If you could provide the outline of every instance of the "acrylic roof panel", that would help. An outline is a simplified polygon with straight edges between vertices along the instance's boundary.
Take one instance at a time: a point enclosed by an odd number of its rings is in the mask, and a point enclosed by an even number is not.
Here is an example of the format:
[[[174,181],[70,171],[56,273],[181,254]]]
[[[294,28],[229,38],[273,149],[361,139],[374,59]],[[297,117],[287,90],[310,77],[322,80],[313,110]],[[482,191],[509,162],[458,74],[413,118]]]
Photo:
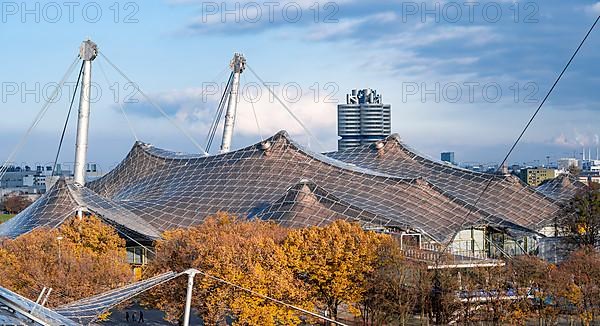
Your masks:
[[[459,230],[457,222],[469,215],[469,223],[485,223],[485,217],[475,210],[471,215],[462,203],[441,193],[423,180],[405,179],[357,167],[304,149],[290,139],[284,131],[268,139],[272,146],[266,151],[258,144],[233,152],[216,156],[184,155],[156,149],[148,145],[137,143],[122,163],[104,177],[89,184],[89,188],[104,197],[111,199],[147,221],[159,230],[198,224],[207,216],[222,211],[248,216],[264,207],[277,204],[290,188],[303,180],[311,180],[343,206],[353,208],[323,217],[316,217],[319,223],[332,221],[342,215],[349,219],[356,219],[355,210],[363,211],[370,224],[376,215],[376,220],[386,226],[410,227],[421,231],[440,241],[446,240]],[[294,220],[294,226],[311,226],[313,221],[306,216],[307,212],[296,205],[285,212],[279,211],[279,219],[284,212],[287,220]],[[302,218],[296,218],[291,214],[303,214]]]
[[[96,321],[98,317],[113,307],[138,295],[158,285],[171,280],[181,274],[172,272],[168,272],[145,280],[140,281],[103,293],[90,297],[79,300],[57,308],[55,311],[61,315],[73,320],[82,325],[88,325]]]
[[[116,226],[117,230],[140,235],[146,238],[160,238],[160,233],[141,219],[118,204],[100,196],[86,188],[60,178],[49,191],[26,209],[10,220],[0,225],[0,236],[15,237],[38,227],[57,227],[70,217],[74,217],[79,209],[83,208],[98,215],[107,222]]]
[[[286,194],[272,204],[257,208],[256,212],[251,212],[249,216],[267,220],[276,221],[287,227],[300,227],[308,225],[320,226],[326,224],[331,221],[340,219],[360,223],[364,226],[375,226],[387,224],[389,220],[347,203],[332,195],[328,192],[311,181],[307,180],[302,180],[287,191]]]
[[[32,325],[37,324],[57,326],[60,325],[77,325],[77,323],[54,311],[35,303],[31,300],[2,287],[0,287],[0,315],[0,325],[7,325],[15,324],[20,325]],[[6,311],[4,307],[11,309]]]
[[[477,208],[471,205],[489,176],[449,167],[420,157],[389,141],[384,148],[384,155],[370,147],[330,154],[339,160],[309,151],[291,140],[285,132],[280,132],[267,140],[268,146],[261,143],[225,154],[210,156],[177,153],[163,150],[138,142],[123,161],[112,171],[103,177],[87,184],[85,188],[66,183],[57,185],[7,227],[0,225],[0,235],[14,236],[39,225],[58,226],[63,215],[72,215],[77,207],[84,206],[101,215],[106,215],[109,222],[155,236],[159,231],[201,223],[205,217],[221,211],[252,217],[272,219],[286,225],[305,226],[328,223],[337,219],[358,220],[364,225],[377,225],[417,230],[440,242],[450,240],[454,234],[466,226],[489,225],[523,228],[530,228],[544,221],[555,205],[549,200],[511,178],[494,176],[494,183]]]
[[[391,135],[380,143],[384,146],[377,149],[376,144],[366,145],[338,152],[328,153],[330,157],[357,165],[364,168],[405,178],[423,178],[438,188],[446,195],[459,199],[472,206],[483,191],[490,179],[492,180],[489,187],[480,199],[476,206],[490,215],[528,228],[537,229],[543,226],[550,221],[550,217],[557,211],[558,207],[552,199],[523,184],[517,177],[478,173],[429,159],[415,152],[402,143],[397,135]]]
[[[65,181],[61,179],[46,193],[23,211],[4,223],[0,224],[0,236],[15,237],[21,234],[28,232],[37,227],[56,227],[63,223],[68,218],[74,216],[76,211],[79,206],[71,194]]]
[[[579,192],[585,189],[586,187],[585,183],[581,182],[575,177],[571,175],[564,174],[552,179],[545,181],[536,188],[536,190],[560,202],[564,202],[570,200]]]

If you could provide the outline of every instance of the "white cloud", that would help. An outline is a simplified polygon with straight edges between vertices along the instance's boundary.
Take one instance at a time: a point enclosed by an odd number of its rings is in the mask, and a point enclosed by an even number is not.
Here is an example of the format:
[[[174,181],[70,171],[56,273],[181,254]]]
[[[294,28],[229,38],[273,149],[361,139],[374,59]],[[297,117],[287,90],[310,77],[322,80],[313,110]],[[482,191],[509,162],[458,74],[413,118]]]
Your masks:
[[[592,14],[596,15],[600,15],[600,2],[596,2],[595,4],[590,5],[586,7],[586,11]]]
[[[334,39],[341,37],[350,37],[355,34],[364,29],[367,28],[366,24],[376,24],[378,25],[391,23],[397,21],[398,18],[395,12],[381,12],[357,18],[345,18],[334,24],[326,23],[314,24],[304,39],[315,41]]]
[[[429,26],[429,28],[425,28],[420,24],[413,29],[409,31],[385,38],[381,41],[381,45],[396,46],[402,46],[405,48],[416,48],[430,45],[441,42],[450,41],[459,41],[474,45],[484,45],[499,40],[500,36],[494,32],[493,28],[486,26],[447,26],[443,25],[437,26]]]
[[[237,112],[235,128],[235,136],[241,138],[233,142],[244,145],[260,141],[261,136],[265,138],[271,136],[281,130],[285,130],[300,141],[305,142],[315,143],[314,139],[310,140],[307,132],[303,129],[277,100],[271,97],[267,89],[260,87],[260,97],[253,100],[253,106],[249,99],[256,97],[256,83],[252,87],[242,84],[240,92],[241,96]],[[301,86],[303,94],[297,95],[296,86],[289,87],[285,93],[283,85],[274,88],[275,93],[300,120],[325,148],[314,147],[318,151],[335,149],[336,117],[336,103],[326,98],[326,94],[320,94],[315,98],[314,92],[308,87]],[[216,94],[203,98],[202,88],[188,88],[179,90],[173,90],[159,94],[149,95],[171,115],[176,121],[194,134],[199,135],[202,142],[209,129],[215,114],[217,104],[220,98],[220,94]],[[143,119],[152,119],[158,121],[165,120],[162,116],[155,115],[153,118],[146,115]],[[222,121],[216,134],[222,133]],[[256,112],[257,119],[255,119],[253,108]],[[150,125],[151,123],[147,121],[143,124]],[[260,127],[259,131],[256,120]]]

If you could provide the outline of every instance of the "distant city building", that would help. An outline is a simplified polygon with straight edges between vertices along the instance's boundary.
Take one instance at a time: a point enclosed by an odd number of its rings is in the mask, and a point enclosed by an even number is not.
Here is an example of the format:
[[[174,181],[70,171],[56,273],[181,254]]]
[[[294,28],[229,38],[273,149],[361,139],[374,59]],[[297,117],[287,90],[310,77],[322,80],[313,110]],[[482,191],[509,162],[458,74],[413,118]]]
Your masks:
[[[338,141],[338,149],[342,150],[362,145],[369,144],[382,139],[390,135],[391,131],[391,106],[387,104],[383,104],[381,96],[374,90],[368,88],[360,90],[352,90],[351,94],[346,94],[347,103],[338,105],[338,135],[340,138]]]
[[[559,175],[558,171],[554,169],[540,168],[529,168],[525,169],[521,169],[521,176],[524,182],[533,187],[539,186],[543,181],[555,178]]]
[[[43,193],[45,190],[45,186],[40,184],[40,173],[31,169],[29,166],[22,167],[14,166],[9,166],[6,171],[2,176],[0,180],[0,189],[3,189],[3,193],[12,192],[19,192],[25,194],[30,194]]]
[[[598,171],[582,171],[578,177],[578,180],[585,183],[594,182],[600,183],[600,172]]]
[[[600,160],[583,160],[579,162],[579,167],[580,167],[582,171],[600,171]]]
[[[558,169],[562,171],[567,171],[572,167],[576,167],[579,165],[579,161],[575,158],[562,158],[557,160]]]
[[[512,164],[509,169],[509,172],[513,174],[519,174],[521,170],[521,166],[518,164]]]
[[[453,152],[442,152],[441,155],[441,161],[446,162],[453,164],[455,164],[455,153]]]
[[[64,177],[68,179],[72,178],[73,174],[69,167],[65,167],[61,164],[57,164],[55,169],[50,165],[37,165],[34,170],[29,166],[19,167],[21,166],[9,166],[0,179],[0,196],[13,193],[30,194],[39,194],[44,193],[51,188],[60,177]],[[101,172],[98,168],[96,163],[87,163],[87,174],[86,178],[90,181],[94,180],[102,176]]]

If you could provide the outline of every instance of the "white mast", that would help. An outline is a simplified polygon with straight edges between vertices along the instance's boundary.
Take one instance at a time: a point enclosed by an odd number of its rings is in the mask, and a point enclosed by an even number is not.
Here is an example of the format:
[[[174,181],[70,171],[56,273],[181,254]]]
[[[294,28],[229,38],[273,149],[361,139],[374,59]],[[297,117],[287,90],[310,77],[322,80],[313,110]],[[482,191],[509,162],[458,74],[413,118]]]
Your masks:
[[[240,75],[245,70],[246,60],[243,55],[239,53],[235,53],[233,58],[230,63],[230,67],[233,72],[233,77],[229,95],[228,103],[225,117],[222,142],[220,153],[225,153],[230,151],[231,144],[236,115],[238,100],[239,81]]]
[[[97,57],[97,45],[88,39],[81,44],[79,57],[83,60],[83,71],[80,94],[80,102],[78,118],[76,142],[76,150],[74,170],[74,182],[82,186],[85,186],[86,166],[86,160],[88,144],[89,117],[90,113],[91,78],[91,71],[92,61]]]

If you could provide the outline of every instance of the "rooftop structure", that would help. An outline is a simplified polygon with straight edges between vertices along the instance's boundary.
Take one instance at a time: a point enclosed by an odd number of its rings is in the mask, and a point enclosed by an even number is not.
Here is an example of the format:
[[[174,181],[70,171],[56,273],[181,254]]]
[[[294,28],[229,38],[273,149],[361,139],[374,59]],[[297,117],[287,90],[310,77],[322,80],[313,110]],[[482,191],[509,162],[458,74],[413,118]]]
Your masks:
[[[195,225],[202,222],[204,218],[222,210],[250,218],[271,220],[285,226],[298,227],[326,224],[338,219],[358,222],[367,228],[381,227],[399,232],[421,234],[431,243],[448,243],[464,229],[491,227],[514,234],[533,233],[551,223],[558,206],[553,199],[525,185],[517,177],[477,173],[427,159],[408,148],[394,135],[372,144],[324,155],[307,150],[289,137],[286,132],[280,132],[263,142],[232,152],[210,156],[172,152],[139,142],[135,144],[128,155],[113,171],[83,187],[63,179],[49,192],[22,213],[0,226],[0,236],[17,236],[39,226],[56,226],[80,210],[95,213],[130,236],[155,238],[164,230]],[[488,190],[475,206],[475,200],[490,179],[492,181]]]
[[[562,174],[555,178],[547,180],[542,182],[537,188],[538,191],[558,201],[567,201],[571,199],[579,192],[586,188],[586,184],[578,180],[578,178],[569,174]]]
[[[360,90],[352,90],[351,94],[347,94],[346,103],[338,105],[338,135],[340,138],[338,141],[338,149],[342,150],[371,143],[384,138],[391,133],[391,105],[383,104],[381,96],[374,90],[368,88]]]

